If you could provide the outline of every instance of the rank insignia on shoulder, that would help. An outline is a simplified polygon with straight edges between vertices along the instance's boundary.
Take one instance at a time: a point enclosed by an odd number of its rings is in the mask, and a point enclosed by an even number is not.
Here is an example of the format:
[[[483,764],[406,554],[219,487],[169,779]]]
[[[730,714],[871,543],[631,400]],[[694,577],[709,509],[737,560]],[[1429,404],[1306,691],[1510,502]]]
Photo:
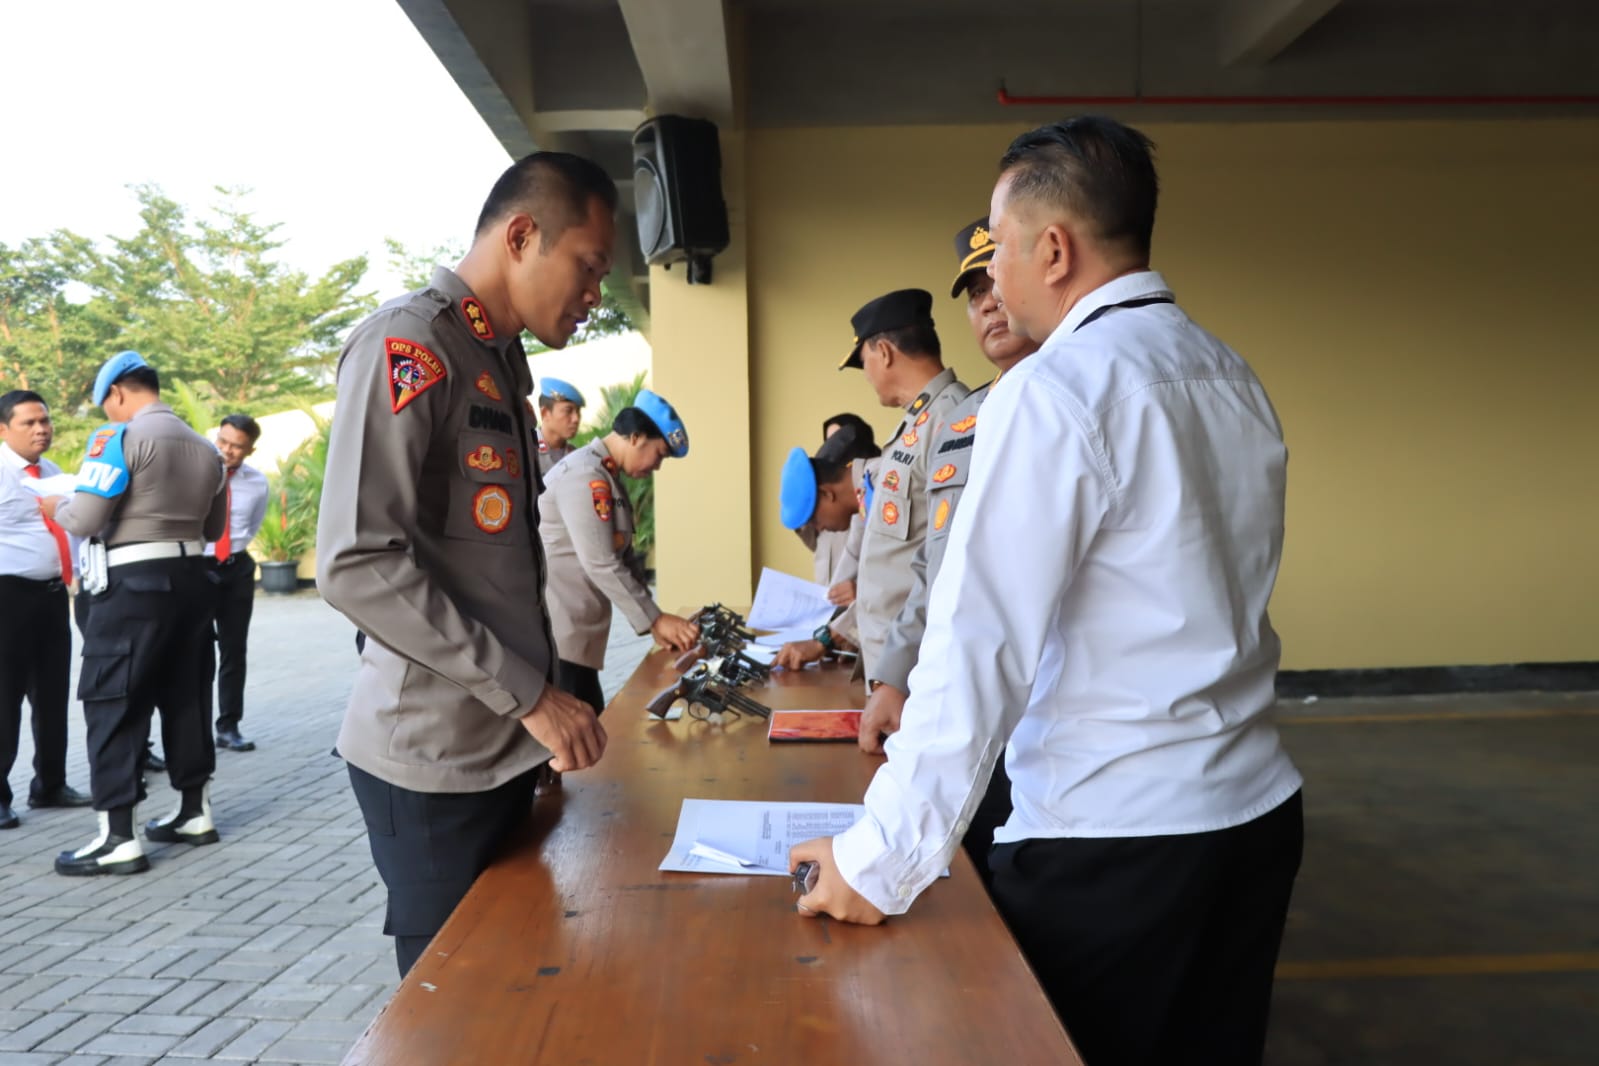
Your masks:
[[[927,405],[931,398],[929,394],[923,393],[918,397],[909,410],[913,414],[920,412]]]
[[[944,464],[932,475],[932,479],[935,483],[942,484],[946,482],[956,474],[956,467],[952,464]]]
[[[392,411],[397,414],[423,393],[447,377],[447,370],[440,359],[426,347],[404,338],[388,337],[384,341],[388,361]]]
[[[907,447],[913,446],[918,442],[919,438],[917,431],[913,428],[905,433],[901,438],[901,442]]]
[[[598,479],[589,482],[594,509],[601,521],[610,522],[613,505],[613,499],[610,483],[605,480]]]
[[[898,492],[900,484],[899,472],[896,470],[890,470],[884,476],[882,480],[882,488],[887,491],[892,492]]]
[[[482,305],[475,297],[466,297],[461,300],[461,310],[474,334],[479,338],[485,340],[494,339],[495,333]]]
[[[891,526],[897,524],[900,516],[898,506],[892,501],[885,501],[881,512],[884,523]]]
[[[966,433],[973,429],[977,423],[977,414],[972,414],[950,425],[951,431],[957,433]]]
[[[489,472],[501,469],[505,465],[504,461],[492,446],[484,444],[480,446],[466,457],[466,462],[469,467],[480,471]]]
[[[502,400],[502,396],[492,376],[487,370],[480,374],[476,382],[477,389],[485,395],[496,401]]]
[[[914,423],[914,427],[919,427],[925,424],[928,420],[930,416],[930,410],[923,410]]]
[[[512,501],[506,490],[499,486],[485,486],[476,493],[473,500],[473,522],[481,531],[491,534],[501,533],[509,524],[512,513]]]
[[[940,501],[935,511],[933,521],[933,527],[935,531],[942,531],[950,518],[951,504],[947,497]]]

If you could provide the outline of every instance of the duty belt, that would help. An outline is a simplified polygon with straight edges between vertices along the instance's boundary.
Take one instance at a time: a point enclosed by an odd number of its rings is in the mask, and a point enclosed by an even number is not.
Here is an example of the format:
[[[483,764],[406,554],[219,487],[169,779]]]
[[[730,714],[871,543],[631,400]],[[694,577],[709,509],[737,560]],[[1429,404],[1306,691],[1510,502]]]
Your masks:
[[[139,562],[163,559],[195,557],[203,555],[205,545],[204,541],[166,541],[135,544],[107,549],[107,567],[114,567]]]

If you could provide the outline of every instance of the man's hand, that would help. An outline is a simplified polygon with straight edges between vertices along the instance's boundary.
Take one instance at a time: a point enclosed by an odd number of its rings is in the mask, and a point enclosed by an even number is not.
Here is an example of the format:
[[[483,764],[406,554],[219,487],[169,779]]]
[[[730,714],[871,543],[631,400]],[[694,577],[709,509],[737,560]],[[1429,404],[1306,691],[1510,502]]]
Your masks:
[[[651,626],[651,633],[657,642],[669,650],[683,652],[694,646],[699,640],[699,627],[694,623],[677,615],[661,614]]]
[[[827,654],[824,646],[816,639],[784,643],[775,659],[775,665],[788,670],[798,670],[810,663],[819,661]]]
[[[860,721],[858,741],[862,751],[871,754],[882,754],[884,737],[899,731],[901,717],[908,695],[891,685],[880,682],[870,695]]]
[[[607,736],[593,708],[587,703],[548,684],[534,707],[519,719],[528,732],[554,755],[548,766],[557,773],[588,768],[598,762],[606,746]]]
[[[797,901],[796,910],[802,917],[815,918],[825,913],[841,921],[867,925],[881,925],[886,916],[848,884],[839,871],[834,856],[833,837],[823,837],[801,843],[790,849],[789,866],[791,872],[803,861],[812,861],[818,864],[818,875],[814,890]]]
[[[59,495],[39,498],[39,507],[45,518],[53,522],[58,507],[68,499]]]
[[[845,580],[832,585],[827,592],[827,599],[834,607],[846,607],[853,603],[856,597],[856,582],[852,580]]]

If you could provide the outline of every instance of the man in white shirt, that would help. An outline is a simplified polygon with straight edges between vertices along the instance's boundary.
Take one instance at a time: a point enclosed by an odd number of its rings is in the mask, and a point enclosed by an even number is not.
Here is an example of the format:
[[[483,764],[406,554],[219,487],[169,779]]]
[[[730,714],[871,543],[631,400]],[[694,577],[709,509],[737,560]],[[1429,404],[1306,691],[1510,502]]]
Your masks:
[[[246,414],[230,414],[222,419],[215,439],[228,479],[229,519],[221,540],[207,546],[206,554],[213,557],[217,583],[216,643],[209,660],[216,677],[216,747],[240,752],[253,751],[256,744],[239,733],[244,707],[248,632],[253,612],[256,563],[247,550],[264,519],[268,501],[269,481],[263,473],[243,461],[252,454],[261,432],[258,422]],[[213,712],[212,689],[206,685],[204,699],[208,720]]]
[[[1040,352],[1001,378],[986,404],[967,491],[953,521],[947,558],[931,589],[927,624],[901,725],[865,797],[867,815],[846,833],[795,847],[792,861],[817,861],[820,876],[800,911],[871,924],[905,911],[949,862],[1002,753],[1012,781],[1013,811],[990,854],[995,901],[1088,1063],[1260,1062],[1275,961],[1302,847],[1301,781],[1269,716],[1281,646],[1266,614],[1282,546],[1286,455],[1279,423],[1259,381],[1241,358],[1179,311],[1163,278],[1147,269],[1158,184],[1147,138],[1109,119],[1084,117],[1023,134],[1005,155],[989,213],[997,248],[991,271],[1014,333],[1042,342]]]
[[[15,828],[21,823],[12,807],[13,796],[8,778],[18,751],[23,699],[30,704],[35,753],[34,776],[29,793],[29,807],[84,807],[91,799],[66,784],[65,767],[71,644],[66,586],[72,581],[72,558],[65,534],[41,511],[39,495],[26,486],[29,481],[61,475],[61,469],[43,455],[53,443],[53,425],[48,407],[39,393],[17,389],[0,396],[0,829]]]

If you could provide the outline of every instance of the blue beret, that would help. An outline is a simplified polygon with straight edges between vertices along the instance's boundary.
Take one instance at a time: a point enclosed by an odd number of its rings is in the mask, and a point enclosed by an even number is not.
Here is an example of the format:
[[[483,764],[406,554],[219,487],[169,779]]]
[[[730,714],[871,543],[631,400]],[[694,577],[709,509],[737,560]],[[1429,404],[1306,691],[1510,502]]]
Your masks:
[[[132,370],[149,365],[138,352],[128,350],[119,353],[103,364],[96,377],[93,392],[93,403],[97,406],[102,406],[113,384],[121,377]]]
[[[790,453],[782,470],[780,494],[780,510],[782,525],[791,530],[798,529],[810,521],[815,513],[818,490],[814,467],[804,448],[794,447]]]
[[[673,457],[682,458],[688,454],[689,441],[685,426],[673,407],[662,397],[647,389],[640,391],[633,405],[642,411],[661,431]]]
[[[580,407],[584,407],[586,402],[580,391],[570,383],[551,377],[546,377],[541,380],[539,394],[557,399],[569,401]]]

